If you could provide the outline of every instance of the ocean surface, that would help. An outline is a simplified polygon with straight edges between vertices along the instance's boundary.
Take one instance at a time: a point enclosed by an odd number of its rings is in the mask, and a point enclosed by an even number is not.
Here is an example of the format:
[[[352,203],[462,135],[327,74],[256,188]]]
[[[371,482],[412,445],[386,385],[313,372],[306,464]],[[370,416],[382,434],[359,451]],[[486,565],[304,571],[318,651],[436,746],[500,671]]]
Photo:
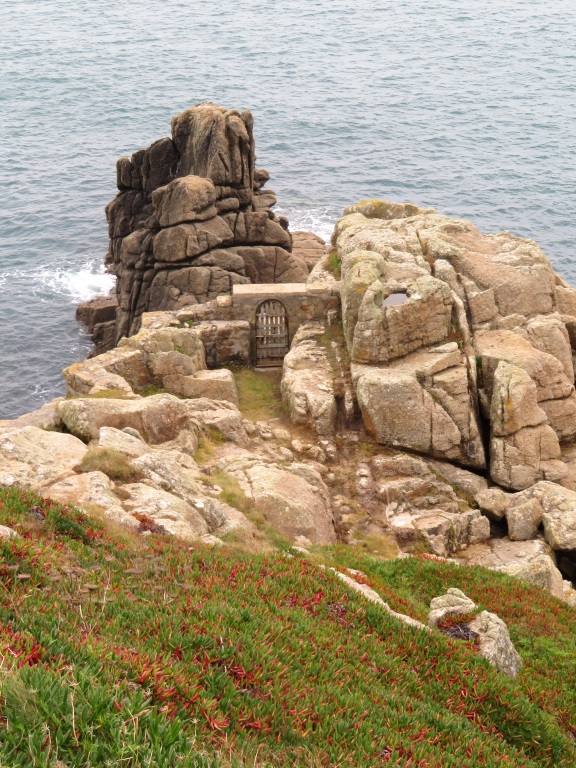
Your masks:
[[[576,0],[313,0],[284,0],[220,0],[216,3],[197,0],[0,0],[0,98],[0,418],[13,418],[62,393],[61,368],[85,356],[91,345],[74,318],[76,303],[111,288],[111,280],[100,268],[108,244],[103,206],[115,195],[115,160],[169,133],[169,118],[195,103],[209,99],[226,107],[253,110],[259,166],[269,168],[281,208],[296,228],[309,228],[327,237],[344,205],[367,198],[406,200],[469,219],[485,231],[507,230],[536,239],[565,279],[576,282]]]

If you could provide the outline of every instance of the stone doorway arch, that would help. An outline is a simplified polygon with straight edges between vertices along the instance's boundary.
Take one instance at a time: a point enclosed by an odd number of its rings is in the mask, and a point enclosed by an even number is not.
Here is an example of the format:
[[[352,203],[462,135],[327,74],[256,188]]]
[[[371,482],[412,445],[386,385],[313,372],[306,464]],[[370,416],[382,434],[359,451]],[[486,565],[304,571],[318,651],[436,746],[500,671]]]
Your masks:
[[[288,322],[286,308],[280,301],[269,299],[260,304],[256,311],[255,334],[255,353],[257,367],[280,367],[289,348]]]

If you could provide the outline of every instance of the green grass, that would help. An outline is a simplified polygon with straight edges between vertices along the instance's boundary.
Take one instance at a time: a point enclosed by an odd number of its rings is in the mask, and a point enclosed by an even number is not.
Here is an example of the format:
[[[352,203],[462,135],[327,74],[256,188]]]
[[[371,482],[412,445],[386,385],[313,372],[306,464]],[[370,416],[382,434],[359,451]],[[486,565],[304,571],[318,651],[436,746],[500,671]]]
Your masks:
[[[201,466],[208,463],[214,459],[216,450],[224,441],[224,436],[217,428],[209,427],[203,431],[198,441],[198,447],[194,456],[195,461]]]
[[[526,666],[515,682],[501,676],[466,643],[407,627],[348,589],[331,573],[300,557],[290,558],[279,552],[253,555],[226,548],[191,547],[166,536],[119,536],[80,513],[22,491],[0,488],[0,523],[18,528],[21,538],[0,541],[0,683],[0,765],[20,767],[139,766],[420,766],[426,768],[572,766],[576,764],[575,611],[543,592],[498,573],[455,566],[423,558],[384,562],[343,546],[321,551],[328,565],[359,567],[394,609],[425,620],[429,599],[456,585],[483,607],[503,617]]]
[[[254,506],[246,496],[236,479],[227,473],[222,471],[218,471],[211,474],[209,478],[201,478],[203,482],[211,485],[215,485],[221,488],[220,498],[227,504],[248,515],[252,514],[254,510]]]
[[[130,399],[126,392],[124,390],[115,388],[111,388],[109,389],[101,390],[95,393],[89,394],[82,394],[74,397],[80,398],[101,399]]]
[[[135,481],[143,477],[131,464],[129,459],[122,452],[109,448],[102,448],[95,446],[90,447],[82,460],[80,467],[83,472],[101,471],[109,477],[115,480],[124,481]]]
[[[326,270],[332,274],[337,280],[341,280],[341,261],[340,257],[335,249],[332,249],[328,254],[326,258],[325,266]]]
[[[280,383],[282,372],[281,368],[264,371],[255,371],[251,369],[232,368],[239,396],[239,407],[244,417],[254,421],[266,420],[283,417],[284,413],[280,388]]]

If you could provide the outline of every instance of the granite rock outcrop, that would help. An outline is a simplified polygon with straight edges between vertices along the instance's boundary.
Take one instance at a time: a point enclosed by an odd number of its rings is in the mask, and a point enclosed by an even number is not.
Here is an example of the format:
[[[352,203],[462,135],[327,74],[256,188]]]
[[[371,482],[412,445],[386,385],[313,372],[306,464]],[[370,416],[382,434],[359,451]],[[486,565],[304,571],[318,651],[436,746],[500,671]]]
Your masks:
[[[306,242],[304,248],[292,255],[292,240],[286,219],[275,215],[270,208],[277,202],[274,193],[263,188],[269,177],[268,171],[256,169],[252,113],[228,110],[206,102],[187,110],[172,120],[172,135],[117,161],[118,196],[106,207],[110,241],[107,265],[117,278],[116,290],[118,305],[115,328],[115,341],[138,332],[142,313],[151,310],[172,310],[204,302],[226,293],[237,283],[304,282],[319,249],[318,243]]]
[[[336,225],[332,247],[342,266],[342,313],[356,394],[366,426],[380,443],[443,459],[478,470],[487,469],[494,483],[517,492],[544,480],[576,488],[576,476],[564,454],[576,437],[576,422],[573,355],[576,320],[576,292],[555,274],[546,256],[535,243],[504,232],[485,236],[469,223],[408,204],[370,201],[349,207]]]

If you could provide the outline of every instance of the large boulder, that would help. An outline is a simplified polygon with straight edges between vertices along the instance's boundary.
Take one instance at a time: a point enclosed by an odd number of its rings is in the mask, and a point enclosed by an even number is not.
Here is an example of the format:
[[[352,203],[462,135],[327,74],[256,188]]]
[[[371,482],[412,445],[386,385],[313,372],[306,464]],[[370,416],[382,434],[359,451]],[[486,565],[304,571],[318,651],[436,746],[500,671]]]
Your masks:
[[[566,467],[562,462],[561,450],[556,434],[548,424],[542,424],[535,427],[525,427],[505,437],[492,436],[490,443],[490,473],[493,480],[503,487],[516,490],[527,488],[541,479],[556,481],[562,480],[566,473]]]
[[[197,371],[196,375],[186,375],[178,373],[164,375],[163,382],[169,391],[186,398],[205,398],[213,400],[226,401],[238,406],[238,394],[234,377],[231,371],[227,369]]]
[[[517,504],[508,508],[505,514],[508,527],[508,534],[511,541],[521,541],[533,539],[535,538],[543,516],[543,511],[538,499],[529,499],[523,503]]]
[[[541,538],[519,541],[512,541],[508,538],[495,538],[485,542],[472,545],[458,555],[464,564],[480,566],[501,571],[540,588],[544,589],[559,599],[567,599],[567,592],[571,592],[563,578],[562,574],[556,565],[553,552],[547,543]]]
[[[46,403],[34,411],[21,415],[15,419],[7,420],[0,420],[0,433],[17,430],[28,426],[32,426],[47,430],[57,430],[63,425],[56,413],[56,407],[62,398],[57,398]]]
[[[292,251],[294,255],[303,259],[311,272],[317,263],[326,255],[326,242],[318,235],[308,231],[292,231]]]
[[[16,485],[37,490],[73,474],[75,468],[83,459],[87,451],[86,445],[73,435],[49,431],[33,426],[27,426],[20,429],[0,434],[0,485]]]
[[[119,430],[129,427],[136,430],[148,444],[158,444],[173,440],[183,431],[194,432],[195,425],[184,401],[170,394],[159,394],[135,400],[126,400],[111,398],[79,398],[63,401],[57,406],[58,414],[72,435],[86,441],[98,439],[101,427],[113,427]]]
[[[296,462],[284,466],[251,454],[245,453],[239,456],[233,456],[220,462],[220,467],[237,480],[245,494],[270,525],[296,543],[331,544],[336,543],[336,536],[328,491],[319,473],[313,468],[305,464]]]
[[[289,410],[291,420],[295,425],[309,426],[319,437],[328,438],[333,436],[337,427],[342,427],[354,414],[353,396],[348,368],[345,363],[338,338],[330,338],[324,324],[320,322],[309,322],[300,326],[294,335],[290,351],[284,358],[281,388],[283,399]]]
[[[79,508],[89,515],[105,518],[118,525],[131,529],[139,529],[139,523],[132,515],[127,513],[122,506],[120,499],[115,495],[113,482],[102,472],[94,471],[68,477],[44,489],[43,495],[65,505],[71,505]]]
[[[480,357],[482,386],[480,398],[490,419],[491,433],[491,475],[496,482],[505,487],[517,490],[526,488],[541,479],[564,483],[570,471],[562,461],[561,441],[573,439],[576,432],[576,397],[574,393],[574,374],[566,359],[565,350],[546,343],[541,334],[536,334],[535,329],[558,331],[559,336],[564,340],[564,336],[558,329],[559,318],[537,316],[518,329],[482,330],[475,335],[475,345]]]
[[[249,440],[242,422],[242,414],[234,404],[227,400],[213,400],[203,397],[183,401],[190,418],[199,425],[202,430],[209,435],[213,431],[225,439],[240,445],[246,445]]]
[[[215,206],[217,198],[216,190],[210,179],[192,175],[176,179],[165,186],[159,188],[152,193],[152,200],[156,210],[160,226],[169,227],[184,222],[202,221],[214,218],[218,212]]]
[[[224,322],[227,329],[217,326],[213,334],[206,330],[207,322],[202,328],[172,327],[177,321],[171,316],[162,319],[157,312],[155,317],[138,334],[122,340],[117,348],[88,360],[74,364],[62,372],[68,384],[68,395],[117,396],[127,399],[138,399],[138,393],[157,388],[185,398],[208,398],[218,400],[227,400],[236,405],[238,398],[234,377],[229,369],[207,370],[204,338],[209,336],[212,343],[211,356],[231,363],[239,356],[244,362],[248,360],[249,341],[244,324],[240,323],[242,338],[239,343],[231,342],[230,337],[237,324]]]
[[[447,344],[405,357],[402,363],[383,367],[352,365],[352,374],[359,405],[367,428],[379,442],[394,447],[405,448],[440,458],[452,460],[479,469],[485,467],[485,455],[478,425],[475,403],[471,396],[465,359],[455,344]]]
[[[126,511],[135,516],[145,525],[155,525],[159,530],[189,541],[199,540],[202,536],[208,533],[208,525],[204,519],[197,510],[180,498],[168,492],[140,483],[123,485],[124,494],[129,496],[122,502]]]
[[[341,261],[341,285],[344,332],[353,367],[355,388],[366,426],[381,444],[406,448],[480,469],[487,461],[492,480],[509,490],[522,490],[543,479],[576,488],[576,464],[563,458],[563,448],[576,438],[576,401],[573,354],[576,343],[576,292],[555,275],[549,261],[535,243],[504,232],[485,236],[468,223],[408,204],[368,201],[346,209],[333,234],[334,259]],[[423,361],[426,354],[455,344],[454,360],[434,371]],[[480,439],[479,425],[485,419],[486,440]],[[490,447],[490,456],[485,458],[483,443]]]
[[[543,513],[542,517],[544,528],[545,539],[554,550],[576,550],[576,491],[570,490],[550,482],[539,482],[532,490],[533,496],[541,505]]]
[[[111,427],[101,427],[99,433],[98,444],[98,448],[112,450],[121,453],[131,459],[141,456],[149,451],[149,447],[141,438],[137,436],[137,432],[129,427],[121,430]]]
[[[132,462],[132,466],[154,487],[179,497],[194,509],[205,521],[211,534],[219,536],[235,531],[240,531],[246,537],[254,534],[253,526],[243,513],[219,499],[207,494],[206,486],[200,480],[200,470],[192,458],[182,452],[157,449],[139,457]]]
[[[522,661],[511,640],[505,622],[496,614],[486,611],[481,611],[469,624],[471,631],[479,635],[479,654],[500,672],[511,678],[516,678],[522,666]]]
[[[415,553],[425,551],[443,557],[452,556],[472,544],[486,541],[490,535],[490,521],[471,505],[470,491],[462,490],[451,480],[446,480],[437,469],[439,462],[427,462],[407,454],[386,452],[357,465],[355,487],[348,497],[344,489],[351,481],[345,472],[335,484],[344,488],[335,497],[334,511],[337,528],[342,538],[350,543],[383,539],[395,542],[402,551]],[[468,489],[482,479],[460,468],[456,479]],[[442,465],[453,477],[450,465]]]
[[[307,260],[313,262],[308,249],[303,247],[292,256],[292,242],[285,219],[275,216],[269,208],[277,202],[274,193],[262,189],[270,175],[255,168],[255,152],[252,114],[248,111],[240,112],[205,103],[187,110],[172,120],[172,138],[167,138],[118,161],[117,172],[119,195],[106,207],[111,245],[107,259],[118,279],[116,289],[118,303],[115,340],[138,332],[142,313],[152,310],[175,310],[230,293],[234,284],[245,282],[304,282],[309,274]]]
[[[76,311],[76,319],[81,322],[92,332],[97,325],[111,321],[115,321],[118,302],[115,296],[97,296],[89,300],[80,304]]]

